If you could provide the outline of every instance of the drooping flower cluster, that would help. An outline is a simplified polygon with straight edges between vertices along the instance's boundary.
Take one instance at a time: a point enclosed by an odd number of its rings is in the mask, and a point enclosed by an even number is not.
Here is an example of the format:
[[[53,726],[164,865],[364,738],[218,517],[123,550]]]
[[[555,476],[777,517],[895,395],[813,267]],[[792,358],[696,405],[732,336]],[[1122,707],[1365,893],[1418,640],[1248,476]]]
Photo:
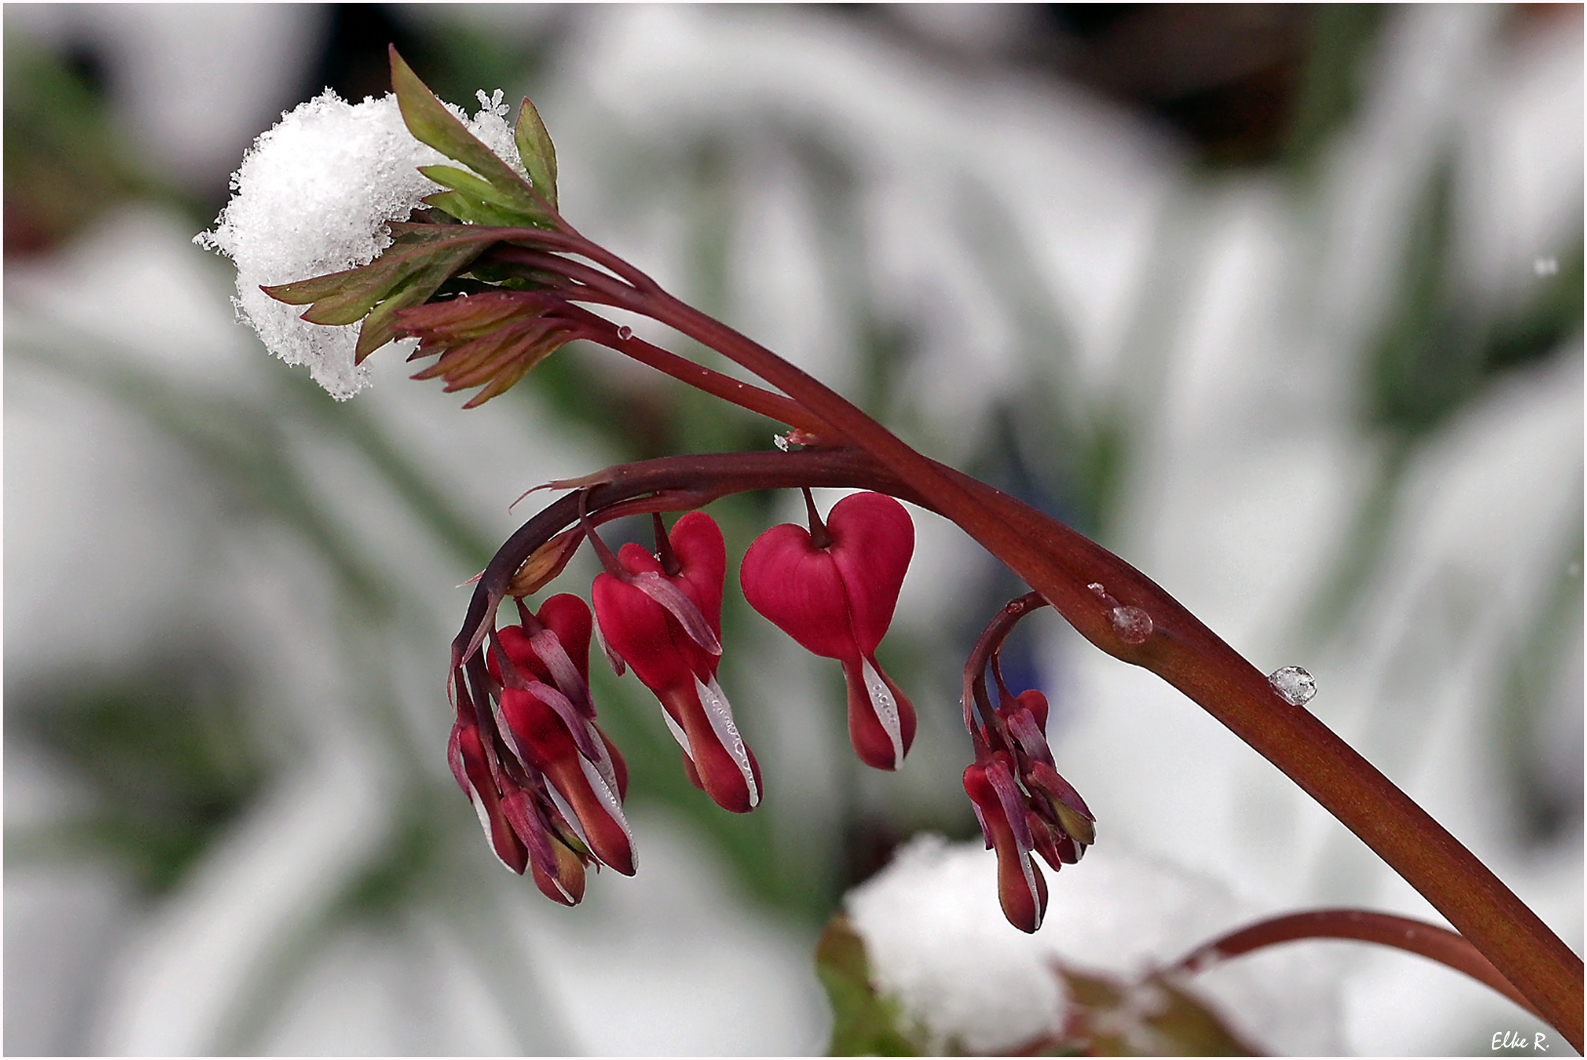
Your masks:
[[[504,864],[520,874],[528,867],[541,891],[554,900],[571,906],[582,898],[586,864],[607,864],[630,876],[637,866],[632,837],[621,807],[627,786],[627,771],[621,755],[598,728],[588,686],[588,652],[592,625],[588,608],[576,595],[560,594],[549,598],[535,614],[520,602],[521,624],[493,632],[486,665],[471,667],[469,684],[455,686],[458,712],[448,751],[455,779],[472,801],[493,849]]]
[[[351,106],[328,94],[297,110],[257,143],[235,180],[239,193],[203,243],[232,255],[239,265],[240,307],[279,355],[312,365],[317,379],[342,398],[361,386],[360,360],[396,336],[418,337],[417,357],[437,356],[416,378],[442,377],[448,390],[482,386],[469,407],[491,399],[571,338],[591,338],[796,427],[789,436],[828,445],[830,423],[786,398],[718,376],[658,349],[631,346],[632,334],[574,303],[619,304],[661,293],[650,279],[584,239],[557,214],[556,150],[528,99],[509,131],[498,93],[473,120],[436,97],[392,50],[393,97]],[[454,646],[452,768],[501,860],[560,903],[579,902],[589,864],[633,874],[637,857],[622,807],[628,783],[622,757],[596,725],[588,683],[588,643],[595,628],[619,674],[627,666],[658,698],[691,782],[726,810],[749,813],[763,800],[765,781],[717,679],[727,552],[711,517],[690,511],[668,532],[656,514],[656,552],[631,543],[612,555],[593,530],[580,492],[579,525],[542,540],[504,583],[476,598],[484,611]],[[849,737],[859,759],[880,770],[899,769],[918,727],[912,703],[876,662],[914,550],[914,526],[901,503],[882,493],[856,493],[837,503],[823,522],[807,489],[808,526],[773,526],[752,543],[740,566],[741,585],[750,605],[812,653],[839,661],[845,678]],[[969,724],[977,754],[963,781],[1000,865],[1000,893],[1010,921],[1030,932],[1039,925],[1046,903],[1045,883],[1031,856],[1038,852],[1054,868],[1077,859],[1094,836],[1085,804],[1055,770],[1043,733],[1047,709],[1039,691],[1009,696],[999,676],[996,709],[979,690],[983,726]],[[606,567],[592,586],[594,613],[573,595],[552,596],[534,613],[523,601],[561,571],[582,539],[588,539]],[[522,622],[497,629],[494,612],[508,594],[516,598]],[[615,276],[572,263],[563,253],[598,262]]]
[[[632,875],[638,861],[622,807],[628,782],[622,756],[598,728],[588,686],[588,651],[594,629],[619,675],[628,669],[660,700],[664,720],[681,747],[689,781],[728,811],[747,813],[762,802],[765,781],[716,676],[721,654],[721,613],[727,563],[725,541],[713,518],[694,511],[679,518],[669,533],[656,515],[656,552],[630,542],[613,555],[583,518],[576,532],[589,539],[606,568],[591,586],[594,613],[572,594],[553,595],[533,614],[519,596],[520,624],[486,631],[485,663],[464,663],[467,680],[454,683],[459,709],[450,749],[454,775],[473,803],[497,856],[512,870],[531,871],[541,890],[554,900],[573,905],[583,894],[585,867],[595,863]],[[840,660],[849,676],[850,729],[860,758],[880,768],[896,769],[914,735],[915,720],[908,700],[876,666],[874,654],[890,620],[913,546],[913,525],[901,504],[880,494],[858,494],[834,507],[829,531],[811,511],[822,545],[794,526],[773,527],[752,546],[742,568],[745,592],[755,606],[813,652]],[[548,543],[557,556],[541,583],[567,562],[569,538],[561,534]]]
[[[1063,864],[1077,863],[1095,839],[1094,816],[1076,790],[1058,772],[1045,733],[1050,708],[1044,694],[1032,688],[1013,696],[1005,686],[997,660],[1002,639],[1018,618],[1041,602],[1033,595],[1014,602],[991,625],[969,661],[966,686],[965,718],[975,747],[975,760],[963,773],[963,785],[983,831],[986,847],[997,851],[999,900],[1009,922],[1027,933],[1039,929],[1049,900],[1046,882],[1032,855],[1037,853],[1056,873]],[[991,705],[981,671],[990,660],[999,703]],[[982,721],[977,725],[971,712],[973,702]]]
[[[1581,961],[1452,837],[1300,706],[1315,686],[1299,668],[1280,669],[1265,686],[1248,679],[1253,667],[1139,572],[1055,520],[916,451],[842,397],[747,337],[677,300],[641,271],[581,235],[557,213],[555,149],[528,99],[507,141],[498,96],[473,123],[439,100],[391,49],[393,85],[403,123],[418,142],[454,163],[416,167],[439,190],[415,198],[396,188],[412,145],[401,137],[395,174],[380,146],[339,136],[335,121],[306,138],[275,129],[273,143],[315,144],[296,158],[258,146],[236,202],[200,241],[235,257],[242,303],[263,294],[289,308],[243,306],[271,348],[344,398],[363,384],[358,362],[397,337],[415,337],[449,390],[482,386],[472,405],[498,394],[571,338],[589,338],[701,390],[794,429],[781,440],[810,448],[775,468],[753,452],[664,459],[612,469],[583,481],[613,510],[680,510],[735,492],[804,484],[869,486],[913,499],[956,523],[1038,591],[1004,609],[1007,616],[1051,601],[1088,640],[1169,679],[1314,794],[1465,932],[1494,971],[1581,1049]],[[621,808],[627,782],[621,758],[596,726],[587,686],[588,608],[570,596],[532,613],[521,602],[557,573],[589,527],[582,485],[577,529],[563,497],[513,535],[482,574],[453,650],[451,766],[500,858],[560,903],[580,900],[588,864],[634,871],[634,847]],[[847,680],[851,739],[864,761],[897,769],[914,735],[913,708],[874,661],[912,548],[912,529],[885,500],[854,501],[825,526],[773,528],[741,571],[755,606],[812,651],[840,660]],[[626,657],[661,700],[695,782],[724,807],[744,811],[761,801],[761,777],[715,680],[725,559],[716,530],[686,516],[650,557],[636,546],[610,561],[596,601],[616,658]],[[1003,912],[1018,928],[1037,930],[1048,898],[1035,853],[1056,869],[1078,859],[1095,835],[1090,810],[1056,770],[1045,739],[1046,701],[1038,692],[1009,695],[999,675],[994,708],[978,670],[992,666],[1005,629],[994,620],[966,675],[965,717],[977,754],[963,781],[998,863]],[[730,377],[644,342],[586,306],[611,306],[665,325],[725,357],[776,391]],[[392,130],[390,102],[362,104],[376,138]],[[496,629],[495,613],[508,594],[520,601],[521,626]],[[281,280],[260,292],[251,267],[266,258],[281,263]],[[242,203],[254,178],[269,191],[267,207],[252,212]],[[323,97],[304,114],[360,110]],[[1118,580],[1119,600],[1094,575]],[[338,226],[351,220],[351,254]]]

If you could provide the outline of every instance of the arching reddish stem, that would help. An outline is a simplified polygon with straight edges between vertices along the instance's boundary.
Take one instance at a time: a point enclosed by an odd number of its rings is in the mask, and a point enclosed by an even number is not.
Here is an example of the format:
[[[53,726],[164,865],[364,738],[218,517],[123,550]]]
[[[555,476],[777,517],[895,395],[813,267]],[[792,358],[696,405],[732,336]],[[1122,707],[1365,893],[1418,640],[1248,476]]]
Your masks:
[[[778,389],[819,423],[823,439],[836,433],[865,454],[851,454],[848,470],[869,481],[792,481],[784,485],[862,485],[921,503],[953,521],[1030,585],[1092,643],[1119,659],[1148,668],[1182,691],[1294,780],[1420,892],[1580,1051],[1583,1037],[1583,964],[1579,958],[1477,858],[1374,767],[1303,708],[1289,703],[1272,689],[1265,676],[1156,584],[1122,560],[1062,524],[983,483],[921,455],[834,391],[753,341],[662,291],[646,278],[643,286],[602,278],[591,301],[617,305],[666,324],[717,351]],[[568,230],[506,237],[588,257],[630,281],[641,273]],[[731,492],[777,484],[720,467],[716,487],[702,487],[703,478],[681,479],[665,488]],[[1138,608],[1151,618],[1151,631],[1144,641],[1122,637],[1112,622],[1115,607]],[[481,619],[470,605],[471,623],[460,637],[463,658]],[[590,503],[605,489],[600,504],[623,499],[609,485],[592,487]],[[1107,607],[1087,586],[1100,583],[1117,605]],[[557,267],[555,254],[531,256],[536,267]],[[785,462],[783,468],[816,466]]]
[[[1280,916],[1244,927],[1196,948],[1168,970],[1189,973],[1201,972],[1219,963],[1274,945],[1303,940],[1331,939],[1369,942],[1423,956],[1478,980],[1541,1018],[1541,1014],[1466,938],[1443,927],[1401,916],[1356,909],[1321,909]]]

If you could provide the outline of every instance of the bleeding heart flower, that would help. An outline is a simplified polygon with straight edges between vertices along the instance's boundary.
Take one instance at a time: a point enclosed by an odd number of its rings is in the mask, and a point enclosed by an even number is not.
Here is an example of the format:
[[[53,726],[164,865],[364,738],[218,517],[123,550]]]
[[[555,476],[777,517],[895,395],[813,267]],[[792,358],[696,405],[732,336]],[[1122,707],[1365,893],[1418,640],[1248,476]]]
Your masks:
[[[524,625],[503,628],[496,635],[489,657],[489,673],[504,686],[500,695],[501,732],[519,761],[542,774],[551,782],[547,792],[596,858],[625,875],[633,875],[636,863],[632,836],[621,808],[627,785],[626,766],[620,754],[594,723],[588,688],[588,653],[592,626],[588,607],[577,596],[561,593],[547,600],[536,615],[521,606]]]
[[[915,542],[912,522],[902,503],[878,493],[856,493],[836,503],[823,526],[807,493],[812,531],[789,523],[770,528],[751,545],[741,565],[741,583],[749,604],[812,653],[841,661],[846,680],[849,730],[856,753],[867,764],[880,769],[897,769],[912,743],[917,724],[911,703],[875,662],[875,652],[890,623]]]
[[[630,542],[616,556],[616,569],[597,576],[592,591],[595,613],[607,649],[626,664],[661,701],[668,726],[682,748],[689,779],[722,807],[734,812],[747,812],[759,804],[763,789],[758,763],[738,730],[730,706],[715,677],[720,654],[720,616],[726,564],[725,544],[715,521],[703,513],[692,512],[680,517],[670,534],[657,533],[661,558]]]

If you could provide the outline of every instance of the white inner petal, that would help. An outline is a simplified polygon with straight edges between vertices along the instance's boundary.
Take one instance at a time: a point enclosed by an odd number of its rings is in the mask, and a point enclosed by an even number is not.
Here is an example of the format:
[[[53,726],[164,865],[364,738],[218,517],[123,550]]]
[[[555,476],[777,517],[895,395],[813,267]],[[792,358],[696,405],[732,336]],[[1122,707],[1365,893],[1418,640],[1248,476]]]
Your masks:
[[[606,786],[615,796],[619,789],[614,765],[604,739],[591,722],[585,722],[599,755],[595,765]]]
[[[1021,851],[1019,855],[1021,867],[1030,893],[1035,911],[1034,927],[1040,929],[1044,914],[1035,875],[1032,856],[1029,852]]]
[[[694,762],[694,757],[687,733],[674,719],[670,713],[664,709],[663,718],[672,734],[686,755]]]
[[[592,629],[597,641],[615,674],[620,677],[624,675],[626,668],[624,661],[609,645],[600,624],[598,612]]]
[[[757,806],[760,797],[745,743],[736,726],[729,703],[713,675],[709,684],[702,683],[696,675],[695,680],[700,700],[719,742],[729,753],[746,781],[750,808]]]
[[[483,804],[483,800],[470,781],[469,790],[469,796],[472,807],[475,811],[485,836],[494,853],[495,849],[490,818]]]
[[[491,821],[482,799],[470,780],[468,794],[481,826],[489,848],[503,866],[516,874],[515,870],[502,858],[495,845]]]
[[[632,833],[624,815],[616,792],[615,783],[609,786],[597,768],[581,756],[578,761],[592,789],[609,814],[619,825],[627,838],[634,869],[638,869],[638,856]]]
[[[575,665],[554,632],[547,628],[539,630],[530,640],[532,649],[546,665],[557,688],[583,713],[589,713],[589,703],[588,690]]]
[[[520,748],[516,734],[512,728],[506,722],[500,702],[493,702],[492,707],[492,712],[497,729],[510,750],[520,763],[526,766],[531,764],[529,759]]]
[[[894,768],[899,768],[904,758],[904,748],[898,707],[891,692],[886,683],[868,660],[862,658],[862,674],[872,706],[873,711],[887,733],[894,751]]]
[[[545,787],[562,815],[586,847],[590,845],[583,829],[582,825],[573,809],[554,785],[546,783]]]

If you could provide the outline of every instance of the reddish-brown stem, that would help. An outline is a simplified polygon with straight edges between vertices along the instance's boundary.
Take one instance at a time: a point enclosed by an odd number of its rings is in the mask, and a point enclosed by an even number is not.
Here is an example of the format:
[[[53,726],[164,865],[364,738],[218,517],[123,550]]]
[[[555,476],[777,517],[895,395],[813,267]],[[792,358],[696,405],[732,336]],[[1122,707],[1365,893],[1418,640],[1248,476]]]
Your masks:
[[[1207,710],[1313,796],[1431,902],[1580,1051],[1582,1047],[1583,962],[1482,863],[1392,783],[1311,714],[1279,697],[1264,675],[1154,583],[1125,562],[1060,523],[974,479],[924,457],[828,387],[736,331],[650,285],[641,290],[597,273],[601,301],[649,316],[715,350],[784,392],[820,422],[865,452],[895,481],[909,484],[903,495],[953,520],[1053,605],[1083,636],[1116,658],[1151,669]],[[1117,606],[1141,610],[1151,619],[1145,639],[1123,637],[1114,624]],[[593,271],[550,255],[524,252],[525,264],[562,270],[580,280]],[[1095,584],[1118,605],[1109,608],[1089,586]],[[568,249],[590,257],[582,246]]]
[[[652,278],[625,260],[584,237],[556,211],[547,206],[548,212],[558,226],[558,230],[520,229],[520,241],[532,241],[554,251],[576,254],[604,267],[643,293],[658,293],[661,289]]]
[[[782,395],[738,380],[695,363],[632,335],[623,339],[615,324],[590,314],[604,325],[599,334],[590,334],[586,337],[695,388],[753,412],[815,436],[832,433],[832,429],[797,403]]]
[[[624,307],[661,321],[728,357],[795,399],[908,484],[935,510],[956,523],[1050,602],[1086,638],[1113,656],[1153,671],[1194,700],[1302,787],[1420,892],[1516,986],[1580,1052],[1583,1038],[1583,962],[1473,854],[1353,749],[1308,712],[1280,698],[1260,672],[1157,585],[1123,561],[1067,527],[976,480],[927,459],[820,382],[734,330],[663,293],[631,293]],[[1141,609],[1152,619],[1152,631],[1142,644],[1127,640],[1113,627],[1112,613],[1087,586],[1097,582],[1124,607]]]
[[[965,726],[973,736],[977,735],[972,716],[972,701],[980,710],[984,724],[990,724],[992,709],[985,687],[984,671],[1016,624],[1028,613],[1048,604],[1039,593],[1028,593],[1011,601],[995,615],[981,634],[968,657],[964,670],[964,685],[962,699]]]
[[[604,345],[699,390],[819,438],[833,433],[831,427],[789,398],[717,372],[636,337],[605,318],[570,303],[575,300],[622,307],[629,289],[605,274],[565,259],[519,247],[502,246],[491,252],[492,257],[502,262],[526,266],[532,270],[560,273],[577,283],[555,287],[556,296],[570,300],[556,310],[576,328],[578,337]]]
[[[1536,1015],[1542,1015],[1465,937],[1442,927],[1406,917],[1356,909],[1323,909],[1280,916],[1244,927],[1198,947],[1168,970],[1172,972],[1197,973],[1230,959],[1267,947],[1294,941],[1322,939],[1353,940],[1374,943],[1423,956],[1476,979]]]
[[[482,257],[481,261],[493,264],[515,265],[534,270],[561,275],[583,286],[587,290],[563,289],[567,296],[614,305],[623,305],[632,287],[609,274],[566,258],[516,245],[502,244],[495,247]]]
[[[584,536],[590,543],[605,571],[609,574],[622,580],[626,580],[626,570],[595,530],[589,519],[585,506],[585,495],[582,491],[578,494],[579,502],[578,517]]]
[[[832,536],[817,510],[813,496],[808,487],[802,487],[801,492],[807,508],[807,520],[810,536],[810,543],[814,548],[823,549],[830,547],[833,542]]]
[[[669,577],[675,577],[681,571],[682,567],[673,550],[665,524],[662,519],[661,512],[652,512],[654,536],[656,543],[656,555],[662,567],[662,572]]]

